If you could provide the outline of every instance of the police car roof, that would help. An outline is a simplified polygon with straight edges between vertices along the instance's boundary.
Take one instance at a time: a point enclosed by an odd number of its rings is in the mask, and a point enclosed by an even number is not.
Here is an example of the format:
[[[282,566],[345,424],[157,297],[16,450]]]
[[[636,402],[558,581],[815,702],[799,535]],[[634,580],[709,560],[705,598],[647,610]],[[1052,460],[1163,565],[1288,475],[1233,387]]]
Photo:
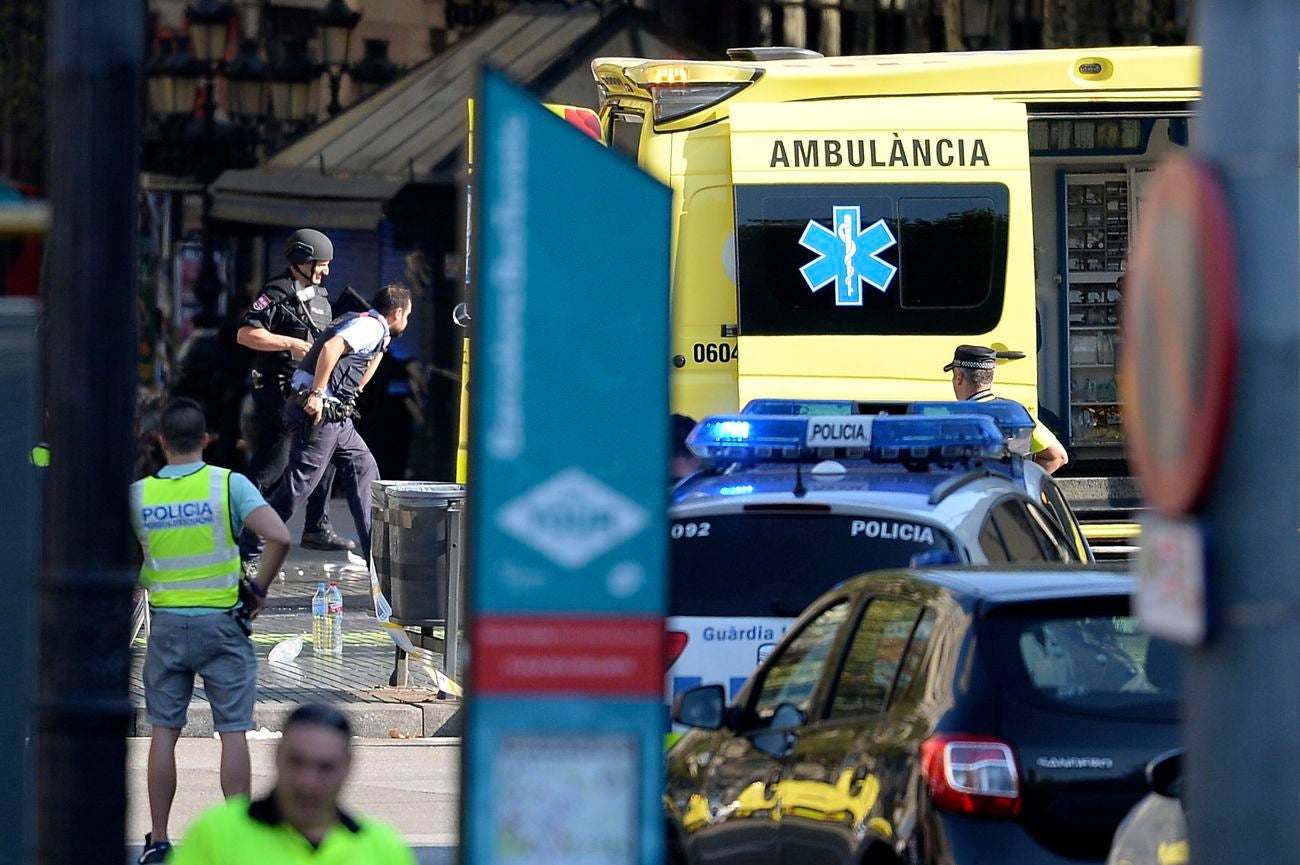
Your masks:
[[[910,471],[901,465],[860,460],[837,460],[845,469],[844,473],[816,474],[812,463],[763,463],[736,466],[720,474],[698,474],[682,482],[672,493],[672,504],[681,504],[720,497],[791,495],[800,481],[806,494],[801,498],[814,500],[856,498],[869,493],[873,500],[891,494],[910,497],[924,502],[939,485],[971,470],[969,466],[932,466],[926,471]],[[1015,486],[1013,481],[994,478],[1002,486]]]
[[[1135,580],[1125,572],[1092,566],[1067,565],[1055,567],[1038,564],[1020,566],[1001,564],[990,566],[880,571],[854,578],[844,584],[856,587],[880,581],[914,580],[942,587],[956,595],[997,604],[1073,598],[1083,596],[1128,596],[1135,588]]]

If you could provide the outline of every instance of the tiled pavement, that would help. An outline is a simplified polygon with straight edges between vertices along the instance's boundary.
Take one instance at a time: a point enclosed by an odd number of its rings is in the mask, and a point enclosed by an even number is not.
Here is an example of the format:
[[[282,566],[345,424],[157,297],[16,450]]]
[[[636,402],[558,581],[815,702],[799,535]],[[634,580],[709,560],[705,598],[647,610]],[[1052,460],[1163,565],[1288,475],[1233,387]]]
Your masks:
[[[457,701],[439,700],[429,675],[411,660],[407,686],[394,687],[389,684],[394,669],[395,647],[373,616],[368,570],[347,564],[346,554],[309,551],[295,546],[280,578],[273,583],[267,607],[254,623],[253,641],[258,660],[258,706],[254,724],[273,730],[293,704],[311,700],[326,700],[340,704],[348,712],[360,734],[378,736],[458,735]],[[313,652],[310,601],[319,581],[337,580],[344,597],[344,648],[341,655],[317,655]],[[143,634],[133,644],[130,689],[133,702],[138,706],[135,734],[142,735],[148,730],[143,717],[144,692],[142,680],[145,640]],[[200,680],[196,685],[186,735],[211,735],[211,718]],[[303,652],[291,664],[270,663],[268,657],[273,646],[298,634],[304,638]],[[336,507],[335,528],[342,533],[349,520],[344,508]],[[289,524],[295,543],[300,534],[301,516]]]

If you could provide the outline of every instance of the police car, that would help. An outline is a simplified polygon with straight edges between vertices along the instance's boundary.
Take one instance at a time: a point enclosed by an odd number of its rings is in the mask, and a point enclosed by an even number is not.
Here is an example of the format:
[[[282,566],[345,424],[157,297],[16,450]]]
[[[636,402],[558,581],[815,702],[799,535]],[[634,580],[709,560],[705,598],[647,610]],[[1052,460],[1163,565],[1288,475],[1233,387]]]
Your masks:
[[[682,690],[706,682],[722,682],[732,697],[808,603],[839,581],[870,570],[921,564],[1091,561],[1082,533],[1066,528],[1041,493],[1051,479],[1034,462],[1016,455],[1033,424],[1025,408],[1013,402],[911,404],[912,414],[880,416],[850,413],[843,405],[764,401],[736,415],[705,418],[690,435],[688,444],[707,466],[674,487],[670,511],[671,588],[668,620],[666,689],[669,701]]]

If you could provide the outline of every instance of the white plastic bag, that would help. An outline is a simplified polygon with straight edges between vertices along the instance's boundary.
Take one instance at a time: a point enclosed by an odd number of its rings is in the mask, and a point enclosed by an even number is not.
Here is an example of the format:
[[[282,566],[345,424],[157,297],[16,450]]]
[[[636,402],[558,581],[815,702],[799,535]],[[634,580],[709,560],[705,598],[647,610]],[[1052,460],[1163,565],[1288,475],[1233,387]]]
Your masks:
[[[304,641],[302,635],[297,635],[292,638],[277,643],[271,650],[269,654],[269,662],[275,664],[289,664],[295,661],[303,649]]]

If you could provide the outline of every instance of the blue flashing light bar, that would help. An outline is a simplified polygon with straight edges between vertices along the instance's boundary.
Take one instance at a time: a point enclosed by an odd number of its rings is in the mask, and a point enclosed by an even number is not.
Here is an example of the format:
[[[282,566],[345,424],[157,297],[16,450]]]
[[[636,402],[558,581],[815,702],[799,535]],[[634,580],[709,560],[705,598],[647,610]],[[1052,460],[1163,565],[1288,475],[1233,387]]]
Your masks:
[[[984,415],[992,418],[1007,440],[1009,448],[1015,453],[1028,454],[1035,423],[1026,408],[1020,403],[1005,399],[981,401],[938,401],[913,403],[911,409],[912,413],[929,417],[961,415]]]
[[[865,457],[879,462],[946,461],[975,458],[999,459],[1007,454],[1007,438],[991,418],[983,413],[943,416],[903,415],[733,415],[708,417],[698,424],[686,441],[697,457],[755,462],[760,461]]]
[[[787,416],[833,416],[858,414],[856,405],[853,401],[835,400],[760,399],[755,399],[747,403],[742,410],[742,414],[778,415]]]
[[[937,461],[978,457],[998,458],[1006,454],[1006,438],[991,419],[982,415],[957,415],[942,417],[932,417],[912,415],[895,415],[876,417],[872,426],[870,453],[872,458],[883,462],[916,461]]]
[[[803,449],[807,426],[806,419],[798,417],[723,415],[707,417],[700,422],[687,438],[687,446],[698,456],[704,458],[746,460],[794,459],[798,457]]]
[[[723,486],[719,489],[719,493],[723,496],[741,496],[753,494],[755,487],[751,484],[735,484],[731,485]]]

